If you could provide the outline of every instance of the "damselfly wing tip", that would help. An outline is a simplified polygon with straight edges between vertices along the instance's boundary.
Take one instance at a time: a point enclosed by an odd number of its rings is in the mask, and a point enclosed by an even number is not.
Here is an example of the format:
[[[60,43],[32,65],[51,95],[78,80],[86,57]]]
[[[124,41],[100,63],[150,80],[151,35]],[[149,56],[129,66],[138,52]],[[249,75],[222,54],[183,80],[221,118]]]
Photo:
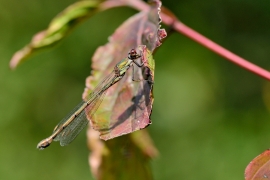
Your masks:
[[[52,140],[52,138],[47,138],[43,140],[38,143],[37,148],[37,149],[42,150],[49,146],[51,144]]]

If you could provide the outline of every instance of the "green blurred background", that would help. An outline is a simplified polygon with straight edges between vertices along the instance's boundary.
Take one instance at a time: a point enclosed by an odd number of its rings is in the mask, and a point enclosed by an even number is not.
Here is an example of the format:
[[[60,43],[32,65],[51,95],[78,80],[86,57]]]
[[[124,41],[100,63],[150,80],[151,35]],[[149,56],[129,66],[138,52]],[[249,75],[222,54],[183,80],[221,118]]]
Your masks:
[[[155,82],[155,100],[152,118],[153,123],[148,129],[160,153],[159,157],[151,162],[155,179],[159,180],[172,179],[179,179],[192,180],[196,179],[219,180],[235,180],[244,179],[244,170],[248,163],[256,156],[270,147],[270,130],[269,99],[270,86],[267,81],[236,66],[180,34],[173,34],[167,39],[154,56],[156,61]],[[11,0],[0,0],[0,132],[0,179],[40,180],[51,179],[92,179],[88,163],[88,151],[84,132],[70,145],[62,148],[57,142],[48,149],[41,151],[36,149],[37,143],[50,134],[54,126],[80,101],[86,78],[90,74],[91,57],[97,47],[106,43],[109,35],[126,19],[137,12],[132,9],[123,7],[109,10],[95,16],[82,24],[59,45],[51,51],[46,51],[33,57],[13,71],[9,69],[9,61],[13,53],[29,42],[33,34],[46,28],[51,19],[67,6],[76,1],[30,0],[19,1]],[[266,69],[270,69],[270,1],[240,0],[210,0],[206,1],[190,0],[167,0],[162,3],[174,12],[182,22],[233,52]]]

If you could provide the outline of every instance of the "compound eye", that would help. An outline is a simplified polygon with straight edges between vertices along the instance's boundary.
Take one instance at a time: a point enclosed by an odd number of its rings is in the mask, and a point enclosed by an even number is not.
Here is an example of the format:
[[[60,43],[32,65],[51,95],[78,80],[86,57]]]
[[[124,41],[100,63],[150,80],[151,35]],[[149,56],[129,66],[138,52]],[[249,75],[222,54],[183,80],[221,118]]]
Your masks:
[[[129,53],[130,60],[131,59],[136,59],[137,57],[137,53],[135,49],[131,49]]]

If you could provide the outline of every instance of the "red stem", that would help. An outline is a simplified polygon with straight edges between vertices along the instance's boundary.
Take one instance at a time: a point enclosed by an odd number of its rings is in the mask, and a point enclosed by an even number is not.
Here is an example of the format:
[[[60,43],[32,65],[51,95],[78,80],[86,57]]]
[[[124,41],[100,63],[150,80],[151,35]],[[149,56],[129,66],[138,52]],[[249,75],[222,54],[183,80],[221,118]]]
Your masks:
[[[230,61],[243,68],[247,70],[268,80],[270,80],[270,72],[248,61],[233,53],[214,42],[205,37],[187,26],[174,17],[169,15],[162,12],[160,13],[162,20],[162,22],[167,25],[174,29],[175,31],[180,33],[190,38],[195,41],[214,52]],[[129,6],[140,11],[146,11],[150,8],[147,4],[140,0],[120,0],[114,2],[118,2],[114,4],[113,1],[108,1],[106,2],[110,2],[110,7],[120,6],[125,5]]]
[[[228,60],[245,69],[264,78],[268,80],[270,80],[270,72],[254,64],[235,54],[226,49],[212,41],[208,39],[202,35],[193,30],[184,24],[178,21],[176,21],[173,25],[173,27],[176,31],[181,33],[192,39],[202,45]]]

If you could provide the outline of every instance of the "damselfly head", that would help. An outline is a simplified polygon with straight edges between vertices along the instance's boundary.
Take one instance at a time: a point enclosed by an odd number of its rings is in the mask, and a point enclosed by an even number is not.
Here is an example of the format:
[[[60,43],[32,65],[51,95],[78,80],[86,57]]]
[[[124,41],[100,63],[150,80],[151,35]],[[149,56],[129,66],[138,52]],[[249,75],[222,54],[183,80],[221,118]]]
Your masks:
[[[136,59],[140,57],[140,55],[138,55],[135,49],[131,49],[129,53],[128,54],[128,58],[132,60]]]

